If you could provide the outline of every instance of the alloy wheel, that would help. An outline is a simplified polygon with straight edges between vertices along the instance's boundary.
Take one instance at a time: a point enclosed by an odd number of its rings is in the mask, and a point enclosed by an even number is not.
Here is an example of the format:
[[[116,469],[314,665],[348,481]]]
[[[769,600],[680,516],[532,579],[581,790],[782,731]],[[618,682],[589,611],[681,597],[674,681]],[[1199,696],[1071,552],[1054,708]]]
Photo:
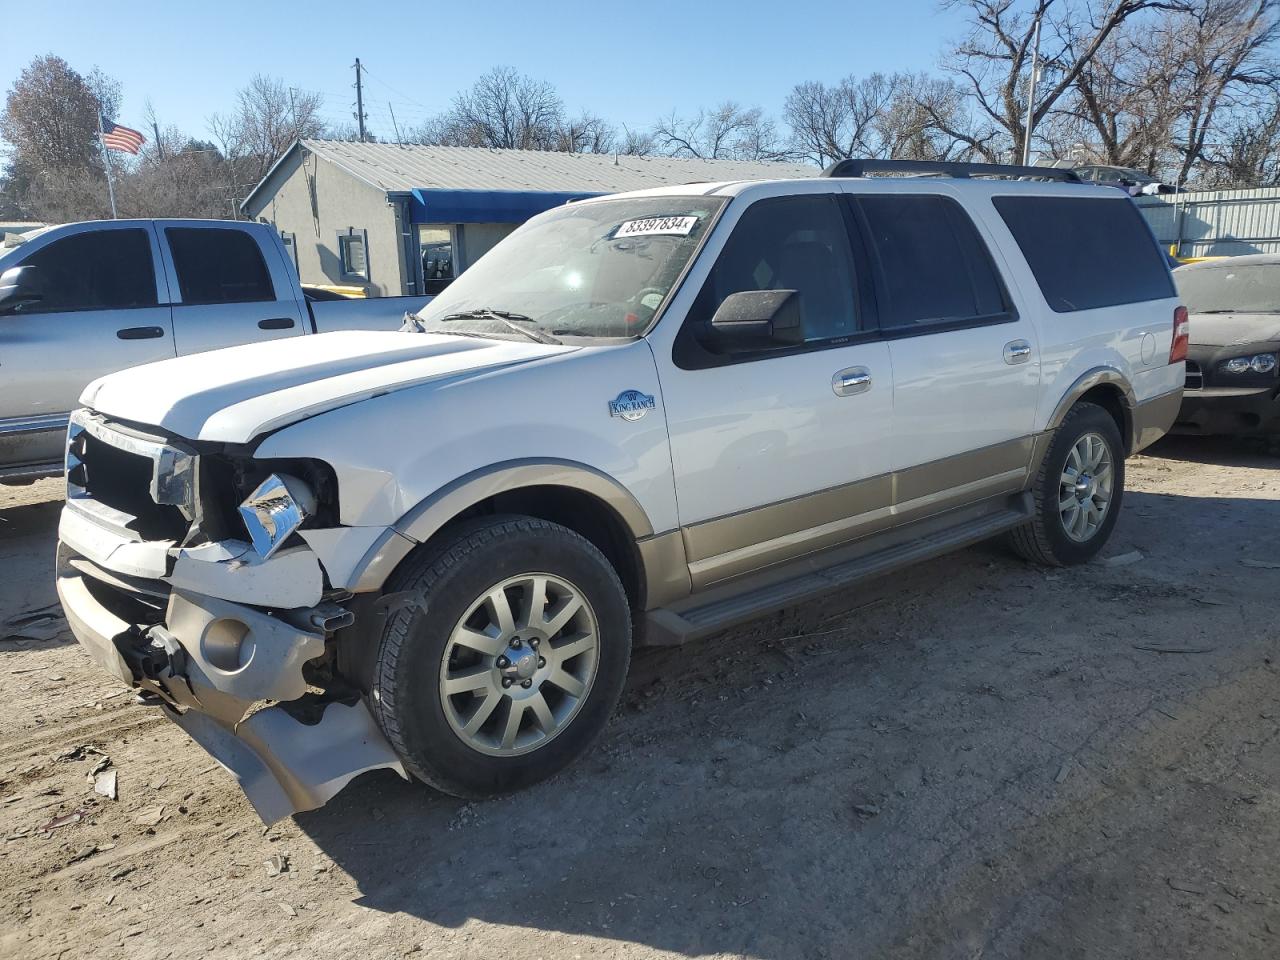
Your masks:
[[[593,609],[581,591],[566,579],[547,573],[530,573],[500,581],[476,599],[455,626],[445,648],[440,676],[440,695],[446,719],[455,733],[473,749],[496,757],[525,754],[546,744],[572,721],[589,694],[598,666],[598,623]]]
[[[1110,450],[1103,436],[1090,432],[1080,437],[1070,450],[1060,480],[1059,506],[1063,530],[1075,542],[1086,542],[1094,536],[1105,520],[1111,504],[1113,492],[1113,464]]]

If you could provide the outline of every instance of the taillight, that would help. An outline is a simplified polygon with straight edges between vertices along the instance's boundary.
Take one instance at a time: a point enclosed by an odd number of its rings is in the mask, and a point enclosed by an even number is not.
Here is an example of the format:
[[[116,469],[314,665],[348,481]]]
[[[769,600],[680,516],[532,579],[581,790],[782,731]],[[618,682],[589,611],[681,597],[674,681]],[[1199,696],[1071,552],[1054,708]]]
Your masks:
[[[1190,324],[1187,309],[1183,306],[1179,306],[1174,310],[1173,327],[1173,337],[1169,357],[1169,363],[1172,364],[1185,361],[1187,357],[1189,340]]]

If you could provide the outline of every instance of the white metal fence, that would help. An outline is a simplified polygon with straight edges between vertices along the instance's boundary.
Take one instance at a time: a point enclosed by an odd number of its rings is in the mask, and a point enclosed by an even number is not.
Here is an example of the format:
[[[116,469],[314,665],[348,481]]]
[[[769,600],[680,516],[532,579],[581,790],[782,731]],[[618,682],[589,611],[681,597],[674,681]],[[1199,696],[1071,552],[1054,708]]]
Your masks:
[[[1180,257],[1230,256],[1253,253],[1280,252],[1280,188],[1262,188],[1247,190],[1208,191],[1140,198],[1135,200],[1162,245]]]

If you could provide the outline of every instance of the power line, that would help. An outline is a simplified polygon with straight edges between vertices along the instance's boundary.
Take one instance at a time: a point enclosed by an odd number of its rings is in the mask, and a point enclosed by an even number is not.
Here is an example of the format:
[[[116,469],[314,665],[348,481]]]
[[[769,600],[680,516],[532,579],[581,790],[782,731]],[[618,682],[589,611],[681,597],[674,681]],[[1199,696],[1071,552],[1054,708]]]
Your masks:
[[[429,106],[405,94],[401,91],[382,80],[368,71],[367,66],[363,69],[367,76],[410,103],[414,104],[433,114],[439,112],[438,108]]]

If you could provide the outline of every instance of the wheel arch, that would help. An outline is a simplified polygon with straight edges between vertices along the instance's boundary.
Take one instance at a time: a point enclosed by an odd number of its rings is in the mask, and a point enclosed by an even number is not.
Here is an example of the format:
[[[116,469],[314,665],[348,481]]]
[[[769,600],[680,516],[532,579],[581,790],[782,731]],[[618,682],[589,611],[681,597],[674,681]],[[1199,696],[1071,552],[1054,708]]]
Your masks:
[[[679,591],[681,570],[687,593],[687,566],[678,532],[655,533],[646,512],[633,495],[613,478],[587,465],[563,460],[518,460],[483,468],[446,485],[407,512],[368,552],[349,578],[347,588],[356,593],[377,592],[409,554],[455,523],[484,514],[522,514],[558,523],[588,539],[610,560],[623,583],[634,611],[643,610],[654,601],[652,586],[663,596]],[[671,556],[678,547],[681,556]]]
[[[1134,445],[1134,411],[1136,407],[1136,394],[1131,384],[1122,372],[1112,367],[1101,366],[1091,369],[1076,379],[1060,400],[1046,426],[1046,433],[1051,434],[1059,427],[1073,406],[1081,401],[1094,403],[1106,410],[1116,422],[1126,452],[1132,452]]]

